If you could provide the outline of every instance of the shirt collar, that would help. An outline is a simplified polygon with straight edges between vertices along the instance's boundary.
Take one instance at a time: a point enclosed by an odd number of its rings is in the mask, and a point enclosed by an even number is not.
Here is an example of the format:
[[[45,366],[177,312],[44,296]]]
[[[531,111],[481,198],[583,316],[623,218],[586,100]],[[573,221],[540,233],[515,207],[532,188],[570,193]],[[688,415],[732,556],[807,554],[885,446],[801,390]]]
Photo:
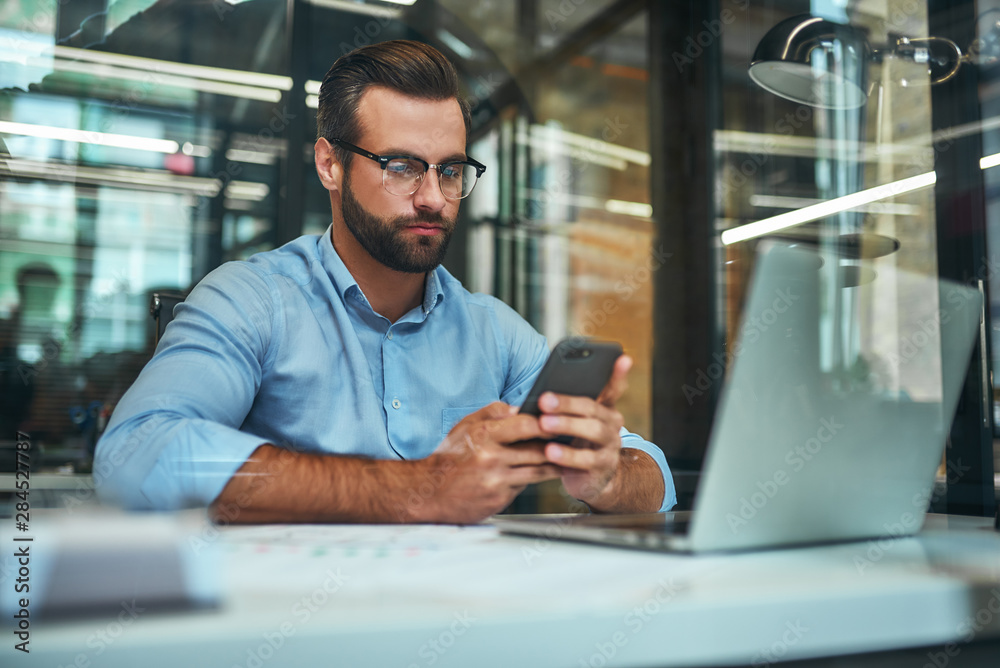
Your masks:
[[[346,302],[351,296],[358,295],[367,304],[367,300],[353,276],[347,268],[332,243],[332,224],[321,237],[319,241],[319,247],[322,264],[327,271],[341,299]],[[441,275],[445,270],[440,266],[427,273],[422,309],[424,316],[428,315],[445,297]]]
[[[331,279],[341,299],[346,302],[349,297],[354,294],[362,294],[359,286],[332,244],[332,224],[321,237],[319,241],[319,249],[321,262]]]
[[[439,266],[428,273],[425,282],[425,291],[423,303],[423,310],[426,317],[444,298],[444,292],[442,283],[439,274],[444,270]]]

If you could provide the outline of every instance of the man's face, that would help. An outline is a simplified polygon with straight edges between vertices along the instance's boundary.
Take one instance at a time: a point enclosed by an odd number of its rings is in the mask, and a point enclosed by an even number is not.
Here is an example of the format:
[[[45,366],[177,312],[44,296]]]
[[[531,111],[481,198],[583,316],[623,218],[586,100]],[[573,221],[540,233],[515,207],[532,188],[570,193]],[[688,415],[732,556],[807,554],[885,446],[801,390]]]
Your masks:
[[[424,273],[433,269],[442,263],[455,226],[455,217],[447,221],[440,213],[420,212],[413,217],[400,215],[390,218],[381,217],[366,209],[354,195],[349,175],[345,174],[341,198],[343,219],[347,227],[362,247],[376,260],[387,267],[396,271],[412,273]]]
[[[341,191],[341,207],[344,223],[362,247],[376,260],[390,269],[403,272],[422,273],[433,269],[442,262],[457,219],[459,200],[445,198],[440,189],[436,168],[428,171],[416,192],[408,196],[391,195],[382,185],[382,171],[378,163],[356,154],[352,159],[350,170],[344,174]],[[380,87],[372,87],[362,97],[358,112],[362,129],[356,145],[378,155],[410,155],[434,164],[456,159],[465,159],[465,124],[456,100],[432,101],[414,98]]]

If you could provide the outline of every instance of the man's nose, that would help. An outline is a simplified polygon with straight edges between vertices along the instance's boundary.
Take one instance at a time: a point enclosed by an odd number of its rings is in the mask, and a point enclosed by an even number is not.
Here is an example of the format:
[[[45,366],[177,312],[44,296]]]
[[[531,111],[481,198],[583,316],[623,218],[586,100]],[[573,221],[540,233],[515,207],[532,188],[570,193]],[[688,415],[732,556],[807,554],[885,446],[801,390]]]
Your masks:
[[[440,186],[440,182],[436,165],[426,172],[417,190],[414,195],[414,205],[421,209],[431,211],[440,211],[446,205],[447,200],[444,196]]]

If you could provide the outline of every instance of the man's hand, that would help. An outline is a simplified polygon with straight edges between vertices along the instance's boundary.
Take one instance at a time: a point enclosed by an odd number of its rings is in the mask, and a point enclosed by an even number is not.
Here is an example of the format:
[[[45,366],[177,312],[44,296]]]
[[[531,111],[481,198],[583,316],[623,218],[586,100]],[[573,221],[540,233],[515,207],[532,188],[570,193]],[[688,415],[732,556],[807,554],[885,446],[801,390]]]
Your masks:
[[[529,484],[559,478],[560,469],[546,459],[544,436],[535,417],[517,414],[517,409],[501,402],[495,402],[467,416],[456,425],[432,455],[421,461],[426,468],[424,474],[414,478],[426,480],[436,487],[426,508],[414,509],[418,520],[454,523],[476,522],[502,510]]]
[[[658,509],[663,497],[663,478],[655,461],[639,450],[620,451],[619,429],[623,418],[613,407],[625,388],[625,377],[632,361],[622,357],[616,364],[611,381],[596,401],[578,397],[542,395],[542,418],[517,413],[517,409],[497,401],[462,419],[429,457],[419,460],[383,460],[292,451],[263,443],[229,481],[209,510],[214,518],[231,523],[262,522],[406,522],[473,523],[503,510],[526,485],[562,477],[567,490],[599,512],[633,512]],[[572,447],[547,442],[553,435],[565,433],[577,437]]]
[[[610,381],[596,400],[583,397],[544,393],[538,401],[542,414],[538,420],[540,427],[550,435],[566,435],[575,437],[571,445],[548,442],[543,449],[546,458],[560,467],[563,484],[570,495],[586,503],[595,511],[637,512],[657,510],[662,502],[663,484],[659,468],[648,455],[638,450],[622,451],[620,433],[623,423],[623,416],[614,407],[627,388],[627,375],[633,363],[630,357],[623,355],[616,361]]]

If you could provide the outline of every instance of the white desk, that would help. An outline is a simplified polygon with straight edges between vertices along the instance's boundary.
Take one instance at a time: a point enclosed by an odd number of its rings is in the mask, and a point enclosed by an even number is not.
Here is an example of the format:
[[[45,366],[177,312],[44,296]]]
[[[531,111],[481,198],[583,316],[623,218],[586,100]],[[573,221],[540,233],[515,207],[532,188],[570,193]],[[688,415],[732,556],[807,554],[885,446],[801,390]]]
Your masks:
[[[114,616],[59,622],[36,622],[32,627],[30,656],[14,651],[9,628],[1,635],[0,664],[7,666],[247,666],[501,666],[505,668],[744,664],[944,644],[957,654],[982,641],[1000,637],[1000,537],[985,521],[933,516],[920,538],[726,556],[688,557],[498,536],[492,528],[321,526],[227,528],[217,540],[210,529],[199,537],[220,547],[223,601],[219,609],[184,613],[142,613],[123,628]]]

